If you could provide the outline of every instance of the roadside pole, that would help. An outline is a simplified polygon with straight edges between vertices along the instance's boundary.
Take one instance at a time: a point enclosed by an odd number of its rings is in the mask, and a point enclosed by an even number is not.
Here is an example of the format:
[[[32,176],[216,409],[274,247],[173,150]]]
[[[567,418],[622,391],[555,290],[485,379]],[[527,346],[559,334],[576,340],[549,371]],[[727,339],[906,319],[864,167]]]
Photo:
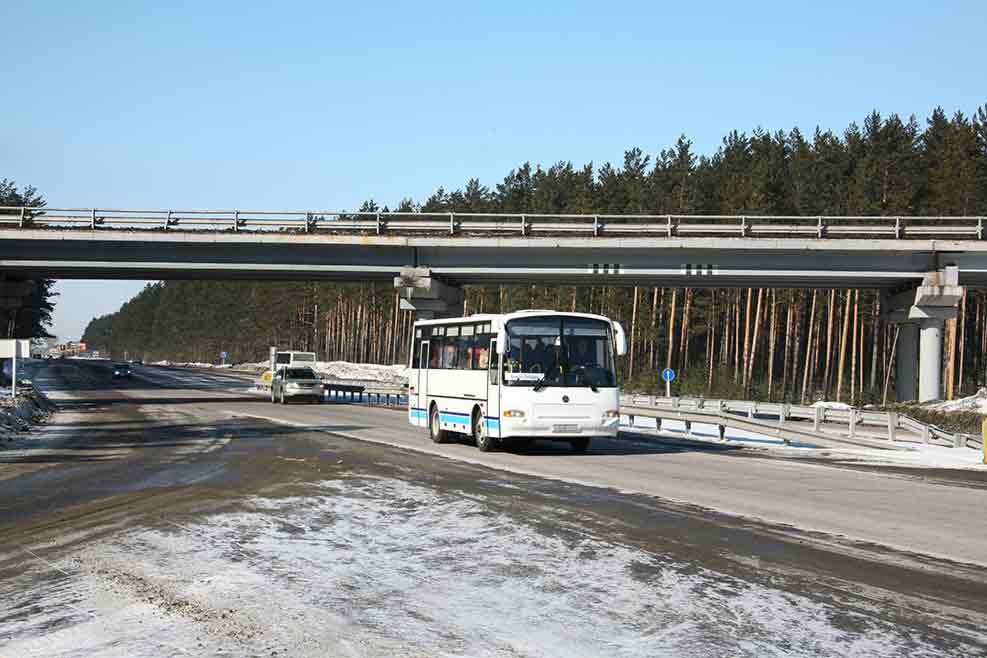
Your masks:
[[[676,377],[674,370],[670,368],[666,367],[661,373],[661,378],[665,381],[666,385],[666,398],[671,398],[671,383]]]
[[[982,423],[982,438],[981,436],[983,457],[982,462],[987,465],[987,417],[985,417]]]
[[[19,341],[15,340],[13,341],[12,358],[12,369],[11,394],[12,400],[16,400],[17,384],[17,365]]]

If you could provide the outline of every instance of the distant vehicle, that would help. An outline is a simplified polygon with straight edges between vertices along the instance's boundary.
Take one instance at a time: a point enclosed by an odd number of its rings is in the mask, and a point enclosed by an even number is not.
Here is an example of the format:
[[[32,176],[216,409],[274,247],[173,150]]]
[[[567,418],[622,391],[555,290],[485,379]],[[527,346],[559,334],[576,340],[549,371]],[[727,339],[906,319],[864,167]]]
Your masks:
[[[521,311],[513,313],[416,322],[409,366],[409,420],[412,425],[427,428],[434,443],[444,443],[452,432],[470,436],[481,451],[491,450],[498,442],[510,439],[529,442],[535,439],[567,440],[576,452],[586,452],[592,437],[615,437],[619,426],[619,393],[613,355],[625,353],[626,339],[620,324],[600,315],[546,311]]]
[[[287,367],[279,370],[274,374],[271,380],[271,402],[285,404],[291,399],[303,398],[313,402],[321,402],[323,398],[323,384],[311,367]]]
[[[131,365],[142,366],[144,365],[142,360],[140,359],[135,359],[130,361]]]
[[[129,378],[132,374],[129,364],[119,363],[113,365],[112,378]]]
[[[316,354],[312,352],[288,351],[276,351],[272,370],[276,372],[284,368],[297,367],[314,367],[316,360]]]

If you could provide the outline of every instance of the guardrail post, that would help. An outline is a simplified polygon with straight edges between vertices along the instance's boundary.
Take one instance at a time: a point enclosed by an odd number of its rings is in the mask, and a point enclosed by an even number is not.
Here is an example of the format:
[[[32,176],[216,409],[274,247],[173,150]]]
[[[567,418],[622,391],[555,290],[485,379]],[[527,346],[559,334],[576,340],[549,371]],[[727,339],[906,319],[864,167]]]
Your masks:
[[[235,209],[234,213],[233,226],[234,231],[237,232],[239,231],[239,211]]]
[[[889,442],[894,442],[896,438],[897,416],[896,412],[888,412],[887,416],[888,432],[888,436]]]
[[[674,233],[672,216],[668,214],[667,219],[667,235],[669,238],[673,237]]]
[[[748,227],[747,220],[746,216],[741,216],[740,237],[747,237],[748,231]]]
[[[977,231],[977,240],[983,240],[984,238],[983,218],[978,216]]]
[[[849,434],[850,438],[854,438],[856,430],[856,419],[857,413],[855,409],[850,409],[849,430]]]
[[[656,431],[660,432],[662,429],[662,419],[659,415],[659,417],[656,417],[655,422],[656,420]]]
[[[382,230],[381,213],[378,211],[375,216],[376,222],[376,235],[382,235]]]
[[[20,207],[19,228],[24,228],[25,222],[25,215],[26,211],[24,206]]]
[[[650,394],[648,403],[650,407],[655,407],[656,405],[656,396]]]
[[[92,209],[91,212],[91,229],[94,230],[96,229],[97,220],[96,219],[96,209]]]
[[[311,213],[305,212],[305,232],[308,233],[310,232],[312,223],[312,218]]]
[[[594,218],[594,226],[593,230],[594,232],[594,237],[600,236],[599,235],[599,228],[600,230],[599,221],[599,217],[598,215],[594,215],[593,220]]]
[[[817,238],[822,239],[825,234],[825,228],[822,216],[817,216]]]
[[[449,231],[450,235],[455,235],[455,217],[453,212],[449,212]]]
[[[172,212],[170,209],[166,214],[163,225],[163,229],[167,231],[172,221]]]
[[[924,444],[930,443],[930,428],[927,424],[923,424],[922,436],[922,440]]]
[[[628,415],[628,426],[633,428],[635,423],[635,416],[633,415]]]
[[[690,420],[685,420],[684,423],[685,424],[686,436],[691,436],[692,432],[691,433],[692,423]]]
[[[819,432],[820,428],[820,424],[822,419],[822,413],[823,409],[820,407],[814,407],[813,410],[814,411],[813,418],[813,431]]]
[[[521,217],[521,236],[525,236],[527,232],[526,227],[526,218],[525,214],[521,214],[520,219]]]
[[[901,223],[901,217],[895,217],[895,226],[894,230],[896,239],[901,239],[903,236],[903,227]]]
[[[985,418],[982,424],[981,442],[983,455],[983,463],[987,465],[987,418]]]
[[[748,418],[753,419],[755,415],[757,408],[757,402],[753,400],[748,408]]]
[[[719,440],[724,441],[725,439],[725,426],[721,424],[721,425],[717,425],[718,431]]]

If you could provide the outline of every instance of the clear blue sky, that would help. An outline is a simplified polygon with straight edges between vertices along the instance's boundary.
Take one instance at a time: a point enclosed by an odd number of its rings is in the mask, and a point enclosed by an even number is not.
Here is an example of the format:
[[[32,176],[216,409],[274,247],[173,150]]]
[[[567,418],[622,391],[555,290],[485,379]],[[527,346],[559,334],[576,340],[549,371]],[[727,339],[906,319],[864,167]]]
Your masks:
[[[686,133],[700,152],[711,152],[730,129],[842,128],[873,110],[925,117],[935,105],[968,113],[987,101],[987,2],[750,3],[562,2],[432,3],[118,3],[22,2],[6,0],[0,6],[5,97],[0,105],[0,176],[39,187],[51,205],[171,207],[353,208],[368,197],[392,205],[406,195],[421,200],[439,186],[458,187],[472,175],[491,185],[522,161],[619,161],[625,148],[639,146],[651,154]],[[112,311],[143,284],[64,284],[54,330],[64,338],[76,338],[92,314]]]

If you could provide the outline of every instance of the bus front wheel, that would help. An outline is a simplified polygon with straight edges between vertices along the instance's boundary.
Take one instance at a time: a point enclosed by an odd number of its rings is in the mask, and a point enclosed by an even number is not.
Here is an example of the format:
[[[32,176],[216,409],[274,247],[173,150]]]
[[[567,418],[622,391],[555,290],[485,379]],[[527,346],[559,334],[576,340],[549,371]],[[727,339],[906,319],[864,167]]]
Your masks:
[[[483,414],[479,409],[475,409],[473,413],[473,439],[476,446],[481,452],[489,452],[495,447],[494,440],[486,430],[486,425]]]
[[[429,433],[431,440],[435,443],[445,443],[448,439],[448,432],[441,430],[438,406],[433,404],[430,410],[429,417]]]

